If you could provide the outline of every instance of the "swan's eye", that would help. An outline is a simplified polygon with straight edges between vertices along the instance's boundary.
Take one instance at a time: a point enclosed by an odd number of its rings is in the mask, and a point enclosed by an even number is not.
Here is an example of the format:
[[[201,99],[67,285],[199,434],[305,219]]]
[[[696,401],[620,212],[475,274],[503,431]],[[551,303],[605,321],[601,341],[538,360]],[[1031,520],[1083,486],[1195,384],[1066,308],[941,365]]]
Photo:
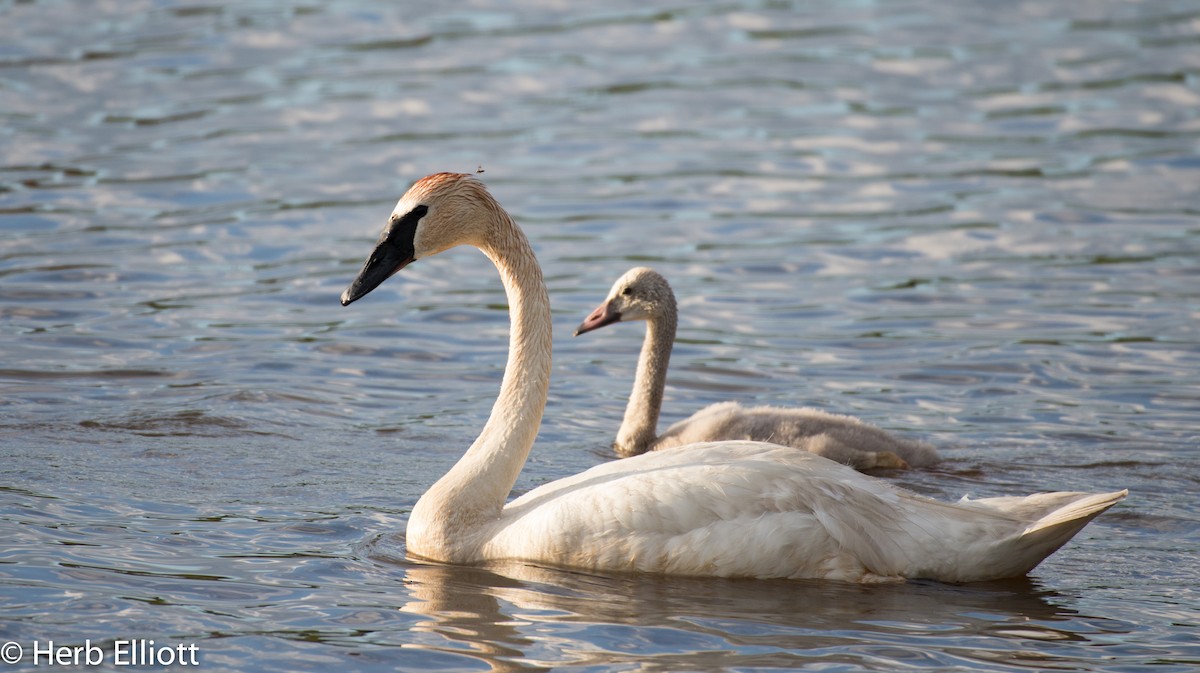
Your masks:
[[[422,218],[426,215],[429,209],[428,206],[423,205],[419,205],[398,219],[398,221],[410,223],[414,226]]]
[[[632,288],[627,286],[621,290],[621,295],[628,297],[633,295],[633,291]]]

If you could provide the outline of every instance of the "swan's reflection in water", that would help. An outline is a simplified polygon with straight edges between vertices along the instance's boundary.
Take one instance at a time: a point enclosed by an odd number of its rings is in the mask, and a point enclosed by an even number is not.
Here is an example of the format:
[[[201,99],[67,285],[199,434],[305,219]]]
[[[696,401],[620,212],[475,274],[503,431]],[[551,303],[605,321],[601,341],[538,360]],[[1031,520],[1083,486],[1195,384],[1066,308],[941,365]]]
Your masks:
[[[440,636],[445,645],[426,639],[406,646],[471,657],[498,671],[550,670],[557,667],[624,664],[623,668],[714,670],[732,668],[791,668],[823,662],[887,668],[901,665],[962,666],[988,671],[1008,666],[1028,667],[1055,657],[1047,650],[1085,639],[1070,625],[1053,626],[1075,618],[1075,611],[1055,605],[1067,600],[1027,579],[960,586],[918,582],[864,586],[832,582],[699,579],[633,575],[604,575],[519,564],[461,567],[405,561],[402,541],[377,539],[367,554],[375,561],[398,565],[404,572],[408,599],[399,609],[423,617],[411,630]]]

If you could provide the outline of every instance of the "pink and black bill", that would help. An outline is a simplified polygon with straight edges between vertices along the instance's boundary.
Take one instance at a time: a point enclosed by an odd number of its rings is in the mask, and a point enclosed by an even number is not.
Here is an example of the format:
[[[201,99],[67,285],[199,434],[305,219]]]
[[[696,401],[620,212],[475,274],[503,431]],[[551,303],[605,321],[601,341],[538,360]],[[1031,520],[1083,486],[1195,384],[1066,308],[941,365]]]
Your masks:
[[[621,313],[613,309],[609,302],[606,301],[600,306],[595,309],[577,328],[574,333],[575,337],[583,334],[620,321],[621,319]]]

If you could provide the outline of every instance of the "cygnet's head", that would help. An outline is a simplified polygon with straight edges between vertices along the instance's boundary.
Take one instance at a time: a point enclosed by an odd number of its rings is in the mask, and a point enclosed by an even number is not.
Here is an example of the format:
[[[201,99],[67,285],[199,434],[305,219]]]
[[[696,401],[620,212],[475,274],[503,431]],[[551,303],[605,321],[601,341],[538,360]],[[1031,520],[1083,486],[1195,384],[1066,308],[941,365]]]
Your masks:
[[[614,283],[606,300],[599,306],[579,325],[574,334],[577,336],[617,322],[627,322],[639,320],[650,320],[667,315],[674,315],[676,302],[670,286],[664,277],[649,267],[636,267],[626,272]]]
[[[341,296],[341,305],[347,305],[366,295],[394,274],[416,260],[431,256],[456,246],[466,244],[481,246],[489,232],[489,228],[503,211],[483,185],[470,174],[437,173],[418,180],[401,198],[394,209],[375,247],[356,278]]]

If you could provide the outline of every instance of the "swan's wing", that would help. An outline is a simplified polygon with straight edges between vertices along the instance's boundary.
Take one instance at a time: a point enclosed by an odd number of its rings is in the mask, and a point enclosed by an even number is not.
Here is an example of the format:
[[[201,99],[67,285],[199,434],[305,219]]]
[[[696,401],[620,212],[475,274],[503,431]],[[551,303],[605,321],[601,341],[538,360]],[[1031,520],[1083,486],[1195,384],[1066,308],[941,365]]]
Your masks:
[[[1015,522],[1009,516],[929,500],[860,474],[846,467],[796,449],[749,442],[725,442],[690,446],[607,463],[532,491],[509,504],[488,547],[488,558],[518,558],[600,569],[736,576],[823,577],[858,579],[871,576],[897,577],[944,544],[948,518],[963,517],[1012,528]]]

